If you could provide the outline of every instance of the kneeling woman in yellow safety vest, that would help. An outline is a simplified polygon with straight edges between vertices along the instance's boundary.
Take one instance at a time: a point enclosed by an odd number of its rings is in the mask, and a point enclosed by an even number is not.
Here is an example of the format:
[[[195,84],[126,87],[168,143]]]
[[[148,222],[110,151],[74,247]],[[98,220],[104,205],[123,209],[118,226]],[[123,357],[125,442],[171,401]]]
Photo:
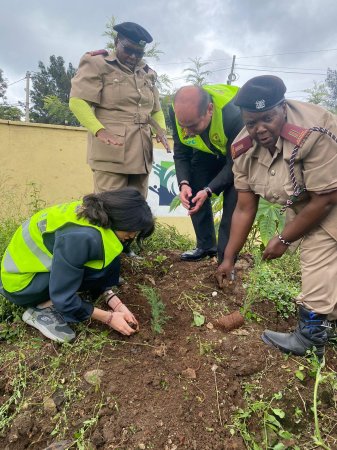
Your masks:
[[[111,286],[118,285],[120,266],[120,254],[125,243],[135,238],[139,245],[144,238],[150,236],[154,230],[154,220],[150,209],[144,198],[136,189],[126,188],[118,190],[86,195],[83,200],[49,207],[35,214],[17,230],[5,252],[1,265],[0,293],[14,304],[27,308],[22,317],[25,322],[36,328],[44,335],[51,339],[59,342],[70,341],[76,337],[68,322],[81,322],[91,318],[104,323],[115,330],[125,335],[131,335],[138,327],[138,322],[131,312],[111,290]],[[83,291],[90,291],[91,297],[96,298],[102,294],[110,309],[107,311],[94,307],[92,303],[81,296]]]

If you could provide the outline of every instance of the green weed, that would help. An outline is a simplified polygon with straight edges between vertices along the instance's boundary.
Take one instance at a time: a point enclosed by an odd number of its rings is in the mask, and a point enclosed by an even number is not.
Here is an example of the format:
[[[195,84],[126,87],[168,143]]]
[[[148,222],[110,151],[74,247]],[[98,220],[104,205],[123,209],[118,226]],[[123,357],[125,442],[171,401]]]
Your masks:
[[[279,260],[275,260],[267,262],[261,261],[260,256],[256,254],[254,267],[250,272],[245,282],[246,294],[244,309],[244,313],[249,313],[252,304],[260,301],[267,300],[273,302],[278,313],[282,318],[286,319],[295,313],[296,309],[294,298],[299,294],[300,290],[299,278],[300,280],[298,257],[297,255],[285,255]]]
[[[20,411],[23,404],[24,398],[24,392],[26,388],[27,382],[27,369],[24,356],[20,351],[19,356],[19,361],[17,365],[17,371],[11,382],[12,388],[12,393],[8,400],[3,403],[0,407],[0,433],[9,426],[11,422],[14,418]]]
[[[166,224],[156,223],[155,231],[151,237],[145,241],[144,246],[146,250],[153,251],[158,251],[163,249],[178,250],[183,251],[189,249],[193,245],[193,241],[186,235],[181,235],[175,227]]]
[[[294,438],[293,434],[285,430],[282,424],[282,420],[286,417],[286,412],[276,404],[283,396],[282,392],[278,392],[273,395],[269,401],[265,400],[261,398],[257,400],[252,398],[249,399],[247,394],[251,392],[251,387],[249,387],[246,392],[247,407],[243,408],[239,408],[234,414],[233,419],[233,423],[230,427],[230,431],[233,436],[237,431],[243,439],[247,448],[254,450],[270,449],[277,450],[285,450],[288,448],[285,442],[290,439]],[[250,430],[250,423],[258,424],[259,432],[257,433]],[[291,447],[294,450],[300,450],[299,446],[295,445]]]

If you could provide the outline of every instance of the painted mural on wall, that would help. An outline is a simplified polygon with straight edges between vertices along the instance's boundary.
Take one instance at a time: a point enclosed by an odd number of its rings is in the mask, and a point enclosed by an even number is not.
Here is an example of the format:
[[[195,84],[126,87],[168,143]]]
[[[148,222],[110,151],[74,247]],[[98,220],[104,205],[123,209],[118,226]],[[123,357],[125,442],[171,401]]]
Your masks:
[[[167,154],[162,150],[154,149],[154,159],[152,171],[149,180],[149,186],[148,201],[155,216],[186,216],[187,214],[185,209],[181,206],[170,212],[169,209],[171,203],[174,198],[179,192],[178,184],[176,179],[174,163],[172,154]]]

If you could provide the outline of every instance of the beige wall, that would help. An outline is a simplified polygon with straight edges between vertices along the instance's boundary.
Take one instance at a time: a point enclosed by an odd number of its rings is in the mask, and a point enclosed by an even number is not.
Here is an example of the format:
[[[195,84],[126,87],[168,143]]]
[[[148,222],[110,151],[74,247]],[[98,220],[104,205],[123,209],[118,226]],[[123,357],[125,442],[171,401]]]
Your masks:
[[[80,198],[84,194],[92,192],[92,178],[90,169],[86,162],[86,140],[87,132],[82,128],[8,121],[0,120],[0,197],[1,205],[7,204],[7,207],[18,207],[15,202],[19,202],[22,208],[30,201],[35,201],[36,197],[30,198],[32,191],[31,183],[36,183],[39,192],[38,196],[46,201],[48,205]],[[190,234],[193,238],[194,232],[189,218],[175,217],[166,217],[159,220],[176,226],[180,232]],[[2,214],[6,208],[2,206]]]

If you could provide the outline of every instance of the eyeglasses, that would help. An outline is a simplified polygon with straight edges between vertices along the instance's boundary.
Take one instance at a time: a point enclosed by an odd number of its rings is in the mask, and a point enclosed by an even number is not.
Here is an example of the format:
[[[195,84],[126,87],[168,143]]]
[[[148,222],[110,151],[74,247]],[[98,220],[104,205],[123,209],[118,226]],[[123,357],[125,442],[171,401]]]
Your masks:
[[[139,59],[140,59],[144,56],[145,52],[142,50],[138,50],[132,47],[127,46],[120,41],[119,42],[119,43],[122,47],[124,52],[128,55],[130,56],[134,56]]]

